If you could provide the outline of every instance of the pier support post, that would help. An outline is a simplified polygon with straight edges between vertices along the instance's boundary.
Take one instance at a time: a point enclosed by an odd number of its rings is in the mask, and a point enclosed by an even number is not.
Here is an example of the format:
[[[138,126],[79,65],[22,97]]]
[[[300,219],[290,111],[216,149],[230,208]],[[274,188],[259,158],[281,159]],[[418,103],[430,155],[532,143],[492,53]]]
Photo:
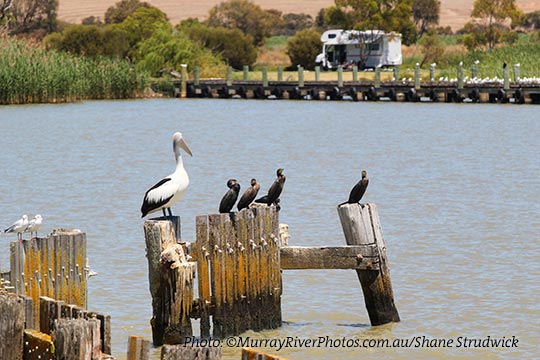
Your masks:
[[[380,75],[381,67],[379,66],[378,65],[375,69],[375,78],[374,85],[376,89],[379,88],[380,88]]]
[[[298,69],[298,86],[300,87],[304,87],[304,70],[302,66],[299,66]]]
[[[458,66],[458,75],[457,73],[458,81],[458,89],[461,90],[464,88],[464,79],[463,68],[463,64],[460,62]]]
[[[338,71],[338,87],[341,88],[343,87],[343,68],[340,64],[337,69]]]
[[[355,82],[359,81],[358,80],[358,67],[357,65],[353,65],[352,69],[353,71],[353,79],[351,79]]]
[[[268,86],[268,69],[266,66],[262,68],[262,84],[264,88],[267,88]]]
[[[25,313],[22,299],[15,295],[1,292],[0,297],[0,359],[7,360],[17,360],[22,359],[23,351],[23,337],[25,317]]]
[[[243,68],[243,79],[244,81],[248,81],[249,79],[249,65],[244,65]]]
[[[278,72],[277,77],[278,77],[277,81],[280,82],[284,81],[283,80],[283,67],[281,66],[278,67]]]
[[[503,69],[503,74],[504,82],[503,89],[506,91],[510,89],[510,84],[509,73],[510,69],[506,67],[506,68]]]
[[[186,337],[192,336],[192,331],[190,315],[193,298],[193,291],[195,263],[187,263],[182,245],[177,243],[177,237],[179,237],[180,217],[168,217],[149,220],[145,221],[144,227],[149,271],[149,283],[152,300],[153,316],[151,322],[154,346],[159,346],[165,343],[170,344],[181,344]]]
[[[418,90],[421,86],[420,79],[420,64],[418,63],[416,63],[414,71],[414,89]]]
[[[181,88],[180,97],[182,98],[186,98],[187,96],[187,79],[188,75],[187,68],[187,64],[181,64]]]
[[[376,205],[367,203],[365,205],[355,204],[345,204],[338,207],[338,211],[346,241],[348,245],[361,245],[376,244],[379,250],[379,254],[380,270],[356,270],[362,287],[366,306],[370,320],[372,326],[382,325],[391,322],[400,322],[398,311],[394,303],[393,293],[388,262],[386,254],[386,248],[382,234],[381,226]]]
[[[315,69],[315,80],[316,82],[320,81],[320,66],[316,66]]]
[[[228,66],[227,69],[226,81],[226,85],[229,87],[232,86],[233,78],[232,80],[233,70],[231,66]]]
[[[193,70],[193,74],[194,78],[193,82],[195,86],[199,86],[200,84],[200,68],[197,66],[195,66]]]

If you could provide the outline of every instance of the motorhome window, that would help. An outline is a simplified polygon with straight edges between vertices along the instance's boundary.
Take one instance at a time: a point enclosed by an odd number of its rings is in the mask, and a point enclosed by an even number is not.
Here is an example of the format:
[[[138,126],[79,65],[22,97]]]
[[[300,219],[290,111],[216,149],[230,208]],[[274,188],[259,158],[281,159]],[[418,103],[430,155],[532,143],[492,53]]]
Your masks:
[[[379,49],[379,43],[373,43],[371,44],[370,45],[370,50],[374,51],[378,51]]]
[[[337,35],[335,34],[329,34],[328,37],[330,39],[336,38]]]

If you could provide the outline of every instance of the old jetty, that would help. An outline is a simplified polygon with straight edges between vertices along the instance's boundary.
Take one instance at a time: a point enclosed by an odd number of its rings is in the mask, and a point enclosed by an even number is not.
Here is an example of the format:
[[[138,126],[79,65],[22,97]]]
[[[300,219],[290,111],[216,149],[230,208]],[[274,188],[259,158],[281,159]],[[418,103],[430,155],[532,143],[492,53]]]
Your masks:
[[[370,322],[374,326],[401,321],[394,300],[385,242],[376,204],[342,204],[337,207],[346,246],[289,246],[286,225],[280,223],[276,206],[256,205],[238,212],[203,215],[196,217],[196,240],[190,244],[181,238],[180,217],[160,217],[144,221],[144,230],[149,272],[149,290],[152,298],[152,344],[161,347],[161,359],[221,359],[221,347],[187,344],[192,339],[213,341],[241,334],[248,330],[258,331],[279,328],[282,324],[281,303],[283,270],[304,271],[311,269],[351,269],[357,272]],[[8,340],[0,342],[0,360],[36,359],[111,360],[111,316],[87,310],[87,285],[90,272],[86,255],[86,234],[76,229],[60,229],[45,238],[36,238],[11,243],[10,271],[2,274],[0,285],[0,338]],[[132,336],[128,339],[127,360],[148,360],[151,342],[139,336]],[[244,348],[242,358],[279,359],[256,349]],[[192,323],[198,320],[200,333],[194,334]]]
[[[316,68],[314,72],[310,72],[311,79],[307,81],[307,74],[301,66],[295,75],[296,80],[284,79],[282,68],[278,70],[277,79],[269,80],[268,70],[263,68],[259,80],[252,80],[253,76],[246,66],[240,78],[230,67],[224,79],[200,79],[199,74],[200,70],[195,67],[190,78],[185,67],[175,82],[175,95],[188,98],[255,99],[322,100],[381,101],[475,103],[489,103],[540,104],[540,78],[532,79],[520,77],[520,67],[517,63],[511,70],[509,67],[502,70],[501,78],[478,78],[478,68],[473,67],[467,75],[463,66],[459,66],[453,79],[435,77],[434,64],[430,67],[428,79],[422,79],[419,65],[414,70],[412,76],[400,78],[398,67],[394,68],[391,74],[391,79],[384,81],[381,75],[386,73],[377,68],[373,71],[373,80],[359,80],[359,73],[356,66],[346,72],[340,66],[336,73],[337,80],[322,81],[320,68]]]

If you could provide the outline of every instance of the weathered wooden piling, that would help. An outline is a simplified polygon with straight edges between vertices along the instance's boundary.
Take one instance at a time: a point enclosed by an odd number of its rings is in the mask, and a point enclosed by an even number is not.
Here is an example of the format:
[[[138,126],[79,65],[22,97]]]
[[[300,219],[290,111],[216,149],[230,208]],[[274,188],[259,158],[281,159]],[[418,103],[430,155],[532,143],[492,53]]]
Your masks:
[[[144,225],[149,271],[149,284],[152,301],[153,315],[151,322],[154,346],[159,346],[165,344],[181,344],[185,338],[192,335],[192,330],[190,316],[193,299],[193,292],[195,264],[187,262],[184,252],[184,247],[176,241],[180,238],[180,217],[170,217],[147,220]]]
[[[388,262],[386,252],[386,246],[383,237],[377,208],[375,204],[366,203],[365,205],[355,204],[345,204],[338,207],[338,212],[341,222],[345,238],[348,245],[369,245],[374,244],[378,247],[380,268],[377,270],[357,270],[357,274],[362,286],[366,307],[368,312],[371,324],[375,326],[385,324],[391,322],[399,322],[400,320],[396,306],[395,306]]]
[[[52,333],[52,337],[55,347],[55,359],[60,360],[76,360],[97,359],[101,357],[102,353],[101,354],[100,324],[98,319],[61,319],[56,321],[55,328]]]
[[[220,360],[222,356],[221,346],[208,347],[198,346],[187,345],[189,346],[177,345],[163,345],[161,353],[161,360],[177,360],[182,359],[205,360]]]
[[[0,359],[5,360],[21,360],[23,353],[23,337],[25,317],[24,310],[23,301],[16,295],[0,291]]]
[[[18,242],[11,242],[10,247],[11,282],[17,294],[31,296],[34,305],[33,312],[35,321],[33,325],[35,329],[39,329],[39,296],[46,296],[85,308],[87,304],[87,274],[88,270],[86,266],[86,234],[77,229],[57,229],[47,238],[35,238]]]
[[[259,350],[250,348],[242,348],[241,360],[286,360],[286,358],[277,355],[269,354]]]
[[[212,333],[214,338],[221,338],[231,335],[237,335],[249,329],[257,330],[277,328],[281,325],[281,282],[279,250],[279,228],[278,213],[274,206],[262,206],[226,214],[218,214],[198,216],[196,221],[197,231],[197,239],[193,247],[198,266],[199,282],[199,302],[204,309],[201,316],[201,337],[209,337],[209,316],[212,315]]]
[[[130,336],[128,340],[127,360],[148,360],[150,351],[150,341],[146,340],[139,336]]]

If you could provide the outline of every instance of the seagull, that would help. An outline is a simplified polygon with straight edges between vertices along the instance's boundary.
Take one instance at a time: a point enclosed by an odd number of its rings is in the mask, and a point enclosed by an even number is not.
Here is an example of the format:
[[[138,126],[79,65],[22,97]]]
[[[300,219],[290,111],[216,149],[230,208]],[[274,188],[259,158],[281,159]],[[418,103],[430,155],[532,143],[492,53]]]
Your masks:
[[[244,193],[240,199],[238,203],[237,207],[239,211],[243,209],[248,207],[255,198],[257,195],[260,188],[260,184],[258,183],[256,179],[252,178],[254,179],[251,179],[251,185]]]
[[[4,230],[4,233],[17,233],[18,239],[20,241],[22,241],[22,233],[25,231],[28,224],[28,217],[25,213],[25,215],[22,215],[21,219],[20,219],[15,222],[9,227]]]
[[[192,153],[180,132],[176,132],[173,136],[173,149],[176,161],[176,168],[174,172],[161,180],[149,189],[145,194],[141,208],[142,218],[148,214],[162,210],[165,217],[166,215],[166,208],[170,216],[172,216],[171,206],[185,195],[189,184],[189,178],[187,173],[184,168],[182,157],[180,153],[180,148],[192,157]]]
[[[37,232],[39,229],[42,223],[42,217],[40,214],[36,214],[33,219],[30,220],[25,230],[25,232],[30,232],[30,237],[32,237],[32,235],[35,231],[37,238]]]
[[[219,206],[219,213],[229,213],[232,209],[237,200],[240,189],[240,185],[236,179],[229,179],[227,182],[227,186],[229,189],[225,194],[222,199]]]

